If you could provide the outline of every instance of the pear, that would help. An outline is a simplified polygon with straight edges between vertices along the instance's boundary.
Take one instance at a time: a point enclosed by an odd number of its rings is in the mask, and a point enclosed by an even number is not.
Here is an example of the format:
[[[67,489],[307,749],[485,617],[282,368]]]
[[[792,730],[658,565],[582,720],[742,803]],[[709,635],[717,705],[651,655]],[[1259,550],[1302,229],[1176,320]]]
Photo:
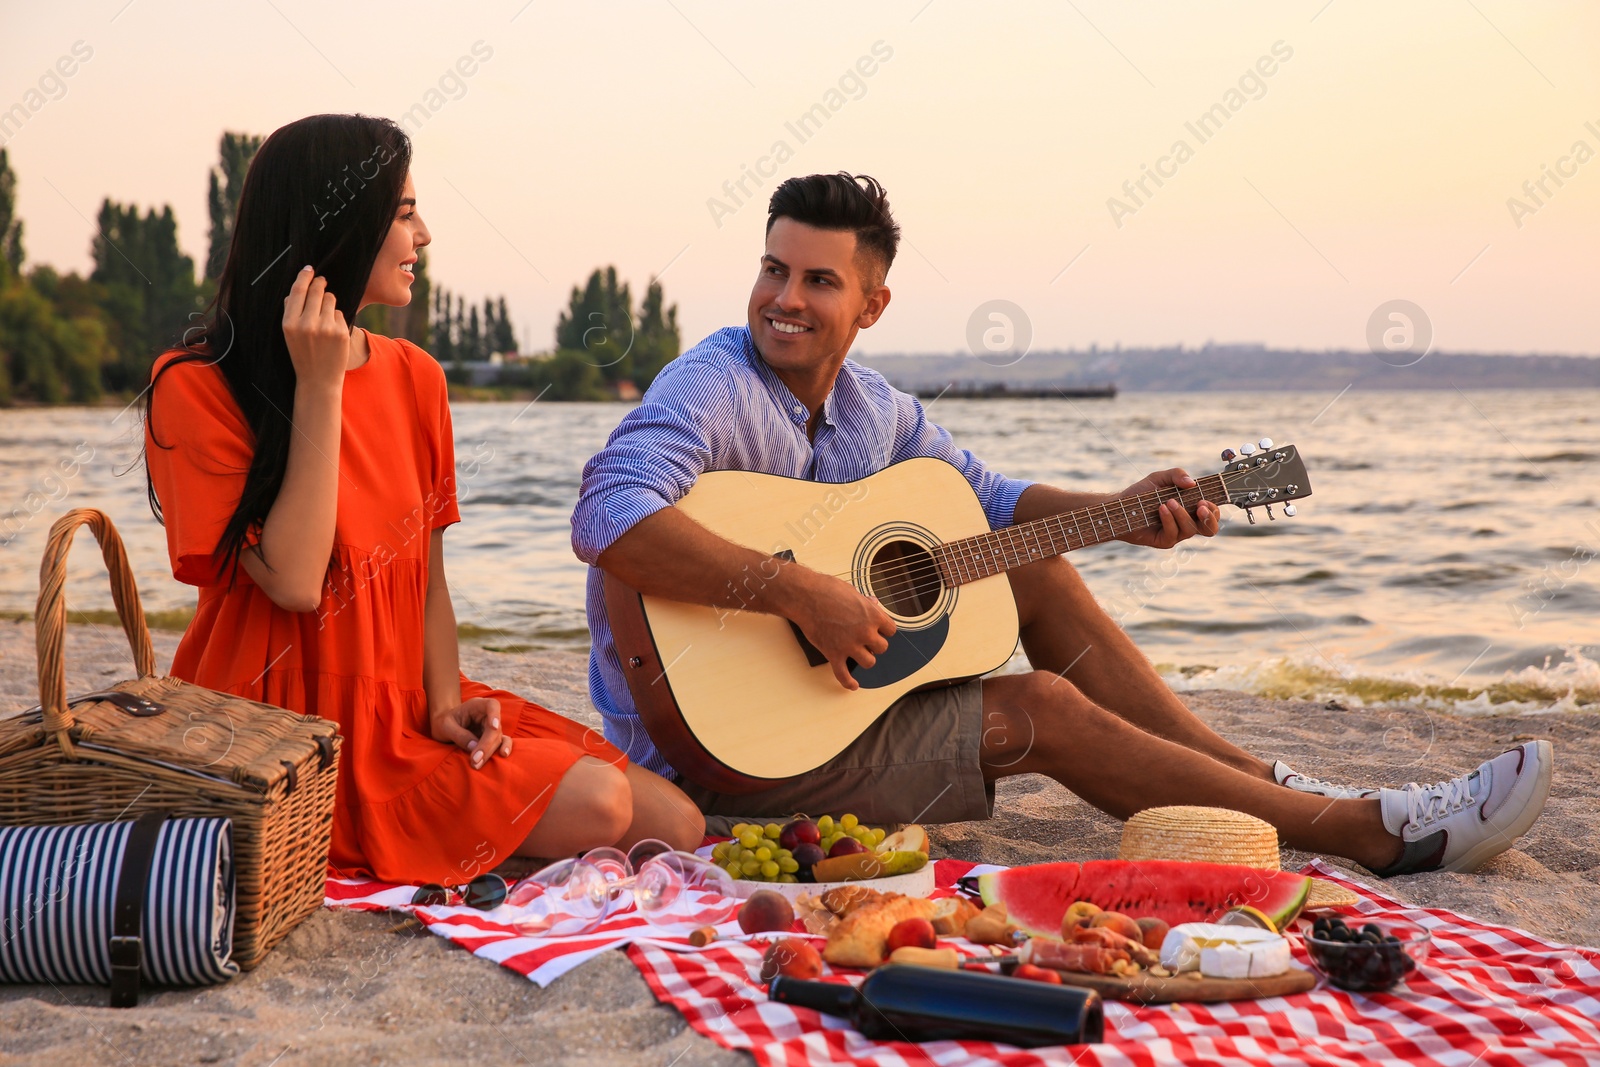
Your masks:
[[[912,851],[926,854],[931,851],[931,844],[928,835],[922,826],[913,823],[905,826],[895,833],[886,837],[877,847],[877,852],[884,853],[900,851]]]
[[[869,879],[911,873],[922,868],[928,861],[927,853],[918,851],[894,851],[890,852],[862,852],[827,858],[814,864],[812,870],[814,880],[819,883]]]

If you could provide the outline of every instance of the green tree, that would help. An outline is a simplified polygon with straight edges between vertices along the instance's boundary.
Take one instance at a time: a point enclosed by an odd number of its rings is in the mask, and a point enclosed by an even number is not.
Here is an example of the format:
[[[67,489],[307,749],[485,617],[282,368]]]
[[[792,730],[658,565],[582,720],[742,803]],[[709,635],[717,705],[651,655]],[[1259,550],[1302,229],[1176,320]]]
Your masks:
[[[97,287],[74,274],[61,279],[50,267],[37,267],[28,277],[23,276],[22,222],[15,215],[17,181],[5,151],[0,148],[0,405],[18,399],[42,403],[85,402],[97,399],[101,391],[101,364],[109,358],[106,324],[100,306],[103,295]]]
[[[568,309],[559,315],[555,333],[556,350],[578,353],[596,367],[608,383],[630,376],[622,366],[636,340],[630,290],[625,283],[619,286],[615,266],[609,266],[603,270],[595,269],[583,289],[572,288]]]
[[[514,330],[507,311],[506,298],[502,295],[499,299],[494,331],[493,350],[504,353],[515,353],[518,349]]]
[[[450,293],[441,286],[434,289],[433,309],[430,334],[432,343],[430,350],[437,360],[442,363],[450,363],[454,361],[454,332],[451,312],[453,301]]]
[[[142,216],[133,204],[125,207],[106,198],[97,217],[99,231],[91,243],[95,268],[89,279],[105,288],[105,310],[111,323],[111,339],[118,357],[105,367],[105,384],[113,390],[136,391],[144,386],[156,354],[180,341],[191,314],[199,310],[199,289],[195,281],[193,260],[179,250],[176,234],[177,224],[170,205],[164,205],[159,214],[152,207]]]
[[[459,375],[465,373],[464,363],[472,354],[466,330],[466,322],[464,298],[457,296],[452,330],[454,339],[452,365]]]
[[[548,400],[577,401],[595,401],[606,400],[612,395],[600,370],[587,358],[587,354],[572,350],[562,350],[542,359],[537,359],[501,377],[501,384],[515,387],[532,389],[536,394]]]
[[[469,359],[480,362],[484,360],[483,341],[478,309],[475,304],[470,310],[464,342]]]
[[[225,131],[219,142],[219,162],[209,173],[208,205],[210,217],[210,242],[204,279],[214,281],[220,278],[230,247],[234,221],[245,177],[250,163],[263,141],[263,137]]]
[[[680,354],[681,340],[677,319],[677,305],[665,307],[663,290],[658,280],[653,278],[648,285],[638,316],[638,332],[631,358],[634,383],[642,390],[647,388],[663,367]]]
[[[106,329],[98,309],[86,301],[79,301],[83,310],[78,314],[63,314],[55,299],[65,284],[48,267],[40,267],[27,279],[6,269],[0,280],[0,373],[0,404],[18,398],[40,403],[89,402],[100,397],[100,365],[109,358]],[[83,280],[69,275],[69,280],[81,289]]]
[[[681,344],[676,305],[666,307],[661,283],[652,278],[637,312],[633,309],[628,285],[619,283],[614,266],[594,270],[583,289],[573,287],[568,309],[559,316],[555,336],[557,350],[578,353],[596,367],[608,383],[630,380],[641,389],[646,388],[664,365],[679,354]]]
[[[8,271],[13,275],[20,272],[24,258],[22,239],[23,225],[20,219],[15,217],[16,195],[16,177],[10,166],[6,150],[0,147],[0,275]]]

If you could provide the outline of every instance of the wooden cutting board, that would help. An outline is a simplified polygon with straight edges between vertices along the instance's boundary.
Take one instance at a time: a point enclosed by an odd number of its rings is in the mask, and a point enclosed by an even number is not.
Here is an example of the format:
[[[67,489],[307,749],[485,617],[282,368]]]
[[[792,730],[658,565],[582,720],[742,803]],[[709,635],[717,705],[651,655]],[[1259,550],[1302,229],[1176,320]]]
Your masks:
[[[1155,977],[1143,973],[1127,977],[1058,971],[1064,983],[1095,989],[1104,998],[1143,1004],[1186,1002],[1210,1003],[1288,995],[1309,991],[1316,985],[1317,977],[1314,972],[1296,967],[1280,976],[1250,979],[1227,979],[1204,977]]]

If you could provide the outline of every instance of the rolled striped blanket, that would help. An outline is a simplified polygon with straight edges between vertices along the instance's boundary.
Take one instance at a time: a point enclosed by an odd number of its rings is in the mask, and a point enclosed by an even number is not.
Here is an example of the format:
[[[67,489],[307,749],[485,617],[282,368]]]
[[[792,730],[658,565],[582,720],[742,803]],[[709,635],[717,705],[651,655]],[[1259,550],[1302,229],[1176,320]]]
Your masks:
[[[0,827],[0,982],[110,985],[114,903],[133,821],[82,825]],[[230,820],[221,818],[174,818],[163,822],[156,839],[142,904],[140,978],[153,985],[192,986],[224,982],[239,972],[231,957],[235,900]]]

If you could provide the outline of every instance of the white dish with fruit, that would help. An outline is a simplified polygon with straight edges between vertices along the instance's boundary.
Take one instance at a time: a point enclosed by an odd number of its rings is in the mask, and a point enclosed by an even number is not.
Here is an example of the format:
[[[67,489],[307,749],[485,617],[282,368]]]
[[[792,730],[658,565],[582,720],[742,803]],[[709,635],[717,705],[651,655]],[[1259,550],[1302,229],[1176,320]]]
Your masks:
[[[735,824],[733,838],[699,851],[732,875],[742,896],[759,888],[770,888],[793,900],[803,894],[818,894],[838,885],[863,884],[881,891],[925,898],[935,887],[933,868],[928,859],[929,840],[923,828],[912,823],[891,835],[884,830],[861,825],[854,815],[844,814],[837,821],[827,815],[814,820],[799,815],[783,824]]]

